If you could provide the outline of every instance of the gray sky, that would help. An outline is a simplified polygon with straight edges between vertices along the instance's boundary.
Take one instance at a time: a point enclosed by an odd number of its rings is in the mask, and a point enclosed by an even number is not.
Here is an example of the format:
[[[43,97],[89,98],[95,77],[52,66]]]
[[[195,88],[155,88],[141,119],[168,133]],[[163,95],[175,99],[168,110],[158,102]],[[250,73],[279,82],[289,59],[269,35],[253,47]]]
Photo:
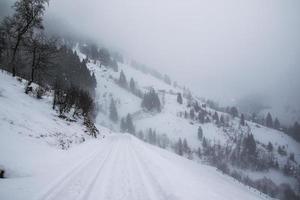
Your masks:
[[[131,0],[127,1],[121,0],[51,0],[46,18],[63,22],[64,26],[83,35],[87,35],[109,46],[122,51],[133,58],[171,76],[180,83],[184,83],[201,96],[213,98],[225,104],[246,95],[260,94],[271,100],[275,104],[295,104],[299,106],[300,98],[300,0],[294,0],[203,0]]]

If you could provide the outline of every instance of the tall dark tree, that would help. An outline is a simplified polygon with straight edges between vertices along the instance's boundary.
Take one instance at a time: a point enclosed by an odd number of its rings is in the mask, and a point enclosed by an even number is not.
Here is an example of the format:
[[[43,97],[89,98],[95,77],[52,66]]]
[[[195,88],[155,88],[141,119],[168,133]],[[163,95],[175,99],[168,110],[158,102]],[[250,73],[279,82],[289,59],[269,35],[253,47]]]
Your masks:
[[[230,109],[230,113],[232,116],[233,117],[238,117],[238,111],[236,107],[231,107]]]
[[[269,142],[267,146],[268,151],[271,152],[273,151],[273,146],[271,142]]]
[[[203,124],[205,121],[205,117],[204,112],[200,110],[199,114],[198,115],[199,122]]]
[[[119,80],[118,82],[121,87],[127,88],[128,86],[127,80],[125,75],[123,71],[124,70],[121,70]]]
[[[280,123],[278,119],[279,118],[275,118],[274,124],[274,128],[278,130],[280,129]]]
[[[190,109],[190,118],[193,120],[195,116],[195,112],[194,109]]]
[[[118,120],[118,115],[117,110],[114,99],[112,97],[110,104],[109,110],[110,110],[109,116],[110,118],[113,122],[117,122]]]
[[[120,127],[121,132],[125,132],[127,128],[126,125],[126,121],[123,117],[121,120]]]
[[[130,85],[129,83],[130,89],[132,92],[135,92],[136,88],[135,86],[135,82],[133,78],[130,79]]]
[[[195,111],[198,112],[199,112],[201,108],[200,107],[198,101],[195,101],[195,102],[193,106]]]
[[[251,155],[255,156],[256,154],[256,143],[252,134],[250,134],[246,136],[243,141],[244,147],[244,151],[247,155]]]
[[[190,148],[189,147],[186,139],[184,137],[183,144],[183,152],[188,153],[190,152]]]
[[[217,112],[215,110],[214,116],[213,114],[213,119],[214,119],[216,124],[219,124],[219,117]]]
[[[203,135],[203,131],[201,126],[199,126],[198,131],[198,139],[201,140],[202,140]]]
[[[144,95],[141,106],[144,108],[145,108],[149,111],[151,111],[155,110],[159,112],[161,111],[161,105],[158,95],[155,91],[154,89],[150,89],[150,91],[144,94]]]
[[[183,155],[183,144],[181,139],[180,137],[177,143],[176,148],[177,153],[181,156]]]
[[[221,125],[225,125],[225,121],[223,113],[220,117],[220,123]]]
[[[273,128],[273,122],[272,117],[270,113],[268,113],[266,118],[266,122],[265,122],[267,127],[272,128]]]
[[[13,38],[9,41],[13,42],[12,47],[12,52],[10,62],[11,67],[13,76],[17,75],[16,74],[16,56],[22,42],[27,33],[35,31],[33,29],[44,29],[42,22],[45,9],[45,4],[49,2],[49,0],[18,0],[14,5],[15,12],[13,16],[5,18],[5,23],[10,24],[10,37]]]
[[[300,126],[298,122],[295,122],[293,126],[289,128],[288,133],[289,135],[295,139],[300,142]]]
[[[240,123],[240,125],[245,126],[245,119],[244,114],[241,114]]]
[[[183,102],[181,93],[178,93],[177,96],[177,102],[180,104],[184,103]]]
[[[130,114],[127,114],[126,119],[127,132],[132,133],[130,134],[135,134],[135,128],[133,124],[132,118]]]

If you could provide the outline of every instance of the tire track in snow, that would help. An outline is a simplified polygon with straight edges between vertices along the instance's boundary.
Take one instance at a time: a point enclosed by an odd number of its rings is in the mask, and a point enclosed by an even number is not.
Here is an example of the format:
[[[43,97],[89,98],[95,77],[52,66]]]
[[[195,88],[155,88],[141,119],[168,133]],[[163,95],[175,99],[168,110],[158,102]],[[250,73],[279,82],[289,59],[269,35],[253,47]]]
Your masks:
[[[119,139],[117,137],[113,137],[114,140],[118,140],[119,141],[113,142],[112,141],[113,145],[108,148],[110,148],[109,152],[104,160],[99,167],[96,172],[96,174],[92,179],[88,185],[86,190],[82,193],[78,199],[79,200],[85,200],[90,199],[91,193],[94,191],[98,191],[97,187],[97,181],[100,180],[105,180],[103,177],[100,176],[105,172],[104,168],[109,166],[111,163],[115,163],[111,161],[114,160],[115,160],[116,154],[118,151],[120,144],[118,143],[120,143]],[[113,173],[112,169],[109,173]],[[106,181],[110,181],[108,180],[106,180]],[[108,174],[111,175],[113,174]],[[101,187],[103,186],[102,184]],[[102,198],[97,198],[100,199]],[[92,199],[94,199],[93,197]]]
[[[149,168],[146,162],[145,161],[145,157],[143,157],[139,154],[144,151],[142,149],[138,149],[142,151],[136,152],[138,151],[137,147],[139,146],[132,141],[131,142],[131,147],[132,155],[134,158],[135,163],[138,168],[139,172],[143,178],[143,180],[145,184],[148,188],[148,191],[151,191],[151,198],[149,199],[158,200],[173,200],[178,199],[171,194],[168,194],[163,188],[159,182]]]
[[[61,199],[65,200],[66,199],[78,199],[83,191],[87,190],[86,185],[87,185],[94,180],[90,178],[95,174],[93,172],[100,168],[97,166],[102,166],[105,162],[111,153],[112,149],[109,145],[110,143],[106,141],[102,147],[98,149],[87,159],[85,159],[73,168],[65,175],[61,177],[53,184],[52,183],[50,187],[44,194],[36,199],[44,199],[48,200],[55,199],[53,200]],[[107,151],[103,157],[103,149]],[[106,150],[108,146],[109,150]]]

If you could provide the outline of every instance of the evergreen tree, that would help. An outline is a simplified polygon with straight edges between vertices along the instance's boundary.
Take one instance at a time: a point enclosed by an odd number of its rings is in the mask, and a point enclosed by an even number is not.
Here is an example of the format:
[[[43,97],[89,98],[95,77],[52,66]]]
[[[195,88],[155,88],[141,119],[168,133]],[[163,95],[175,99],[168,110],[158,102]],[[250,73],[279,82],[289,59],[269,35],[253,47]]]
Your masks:
[[[220,118],[220,123],[221,125],[225,125],[225,120],[223,115],[221,115]]]
[[[266,126],[270,128],[273,128],[273,122],[272,117],[270,113],[268,113],[266,119]]]
[[[156,132],[157,131],[153,130],[152,135],[152,144],[156,145],[157,143],[157,137]]]
[[[219,117],[217,112],[215,110],[214,116],[213,114],[213,119],[214,119],[216,124],[219,124]]]
[[[201,126],[199,126],[198,131],[198,139],[201,140],[202,140],[203,135],[203,131]]]
[[[190,112],[190,118],[193,120],[195,116],[195,114],[194,109],[191,109]]]
[[[110,119],[114,122],[117,122],[118,120],[118,115],[116,107],[115,102],[112,97],[110,104],[110,111],[109,115]]]
[[[300,126],[298,122],[295,122],[293,126],[289,129],[289,133],[291,136],[292,137],[299,142],[300,142]]]
[[[178,93],[177,96],[177,102],[180,104],[184,103],[183,102],[181,93]]]
[[[120,126],[121,132],[125,132],[127,129],[126,122],[124,118],[122,118],[121,121]]]
[[[200,107],[198,101],[195,101],[194,106],[193,105],[195,112],[199,112],[201,108]]]
[[[244,114],[241,114],[240,123],[240,125],[245,126],[245,119]]]
[[[231,107],[230,112],[230,113],[232,116],[233,117],[237,117],[238,115],[238,111],[236,107]]]
[[[177,152],[181,157],[183,154],[183,144],[181,138],[179,138],[177,145]]]
[[[269,142],[267,148],[269,152],[272,152],[273,150],[273,146],[271,142]]]
[[[184,113],[184,118],[188,119],[186,118],[188,118],[188,114],[186,110]]]
[[[244,150],[247,155],[256,155],[256,143],[252,134],[249,134],[249,135],[245,137],[243,141],[244,149]]]
[[[144,108],[145,108],[149,111],[151,111],[155,110],[159,112],[161,111],[161,106],[160,101],[158,95],[155,91],[156,90],[152,89],[147,93],[145,93],[143,98],[141,106]]]
[[[204,113],[200,111],[198,115],[199,122],[203,124],[205,122],[205,118]]]
[[[190,149],[188,145],[187,141],[184,137],[183,144],[183,152],[188,153],[189,153]]]
[[[278,130],[280,129],[280,123],[278,119],[279,118],[275,118],[274,124],[274,128]]]
[[[130,90],[134,93],[136,89],[135,84],[135,80],[134,82],[133,78],[130,79],[130,84],[129,84],[130,86]]]
[[[135,128],[133,124],[131,115],[129,114],[127,114],[126,120],[126,124],[127,132],[132,133],[130,134],[135,134]]]
[[[126,77],[123,71],[124,70],[121,70],[119,80],[118,82],[121,87],[126,88],[128,87],[128,85]]]

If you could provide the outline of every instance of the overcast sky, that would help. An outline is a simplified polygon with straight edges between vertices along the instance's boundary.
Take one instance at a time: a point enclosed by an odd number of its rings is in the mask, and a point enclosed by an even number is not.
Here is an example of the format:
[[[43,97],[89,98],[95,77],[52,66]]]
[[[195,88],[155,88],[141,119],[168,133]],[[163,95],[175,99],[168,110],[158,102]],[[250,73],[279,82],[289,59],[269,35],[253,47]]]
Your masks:
[[[171,76],[180,83],[184,83],[201,96],[212,98],[226,103],[250,94],[259,94],[278,102],[284,103],[289,102],[300,102],[300,0],[294,0],[192,0],[58,0],[51,0],[47,13],[47,19],[55,20],[83,35],[86,35],[100,41],[106,45],[122,51],[133,58]]]

